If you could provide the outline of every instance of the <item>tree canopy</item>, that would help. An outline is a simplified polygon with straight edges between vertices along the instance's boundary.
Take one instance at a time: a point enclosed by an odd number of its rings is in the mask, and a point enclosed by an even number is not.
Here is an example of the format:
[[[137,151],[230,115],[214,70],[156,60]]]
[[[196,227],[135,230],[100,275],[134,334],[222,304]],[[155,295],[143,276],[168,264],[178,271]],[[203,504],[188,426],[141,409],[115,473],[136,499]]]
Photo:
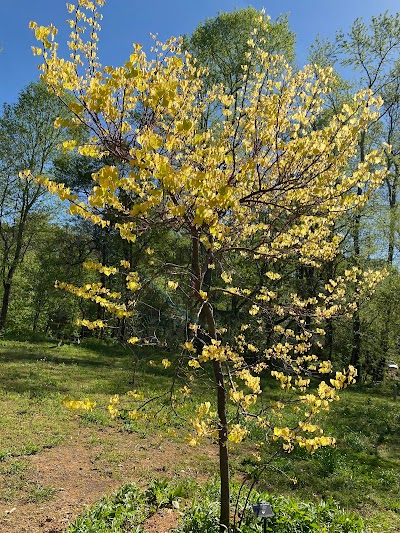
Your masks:
[[[295,38],[294,33],[290,30],[287,17],[282,16],[273,23],[263,11],[259,11],[251,7],[246,8],[226,13],[220,13],[217,17],[209,19],[200,24],[191,35],[184,38],[184,46],[196,59],[200,65],[207,67],[206,86],[211,87],[218,83],[223,83],[228,93],[233,95],[239,90],[245,78],[244,69],[252,69],[257,68],[256,59],[251,53],[251,42],[254,36],[264,52],[270,55],[283,54],[289,63],[294,57],[294,48]]]

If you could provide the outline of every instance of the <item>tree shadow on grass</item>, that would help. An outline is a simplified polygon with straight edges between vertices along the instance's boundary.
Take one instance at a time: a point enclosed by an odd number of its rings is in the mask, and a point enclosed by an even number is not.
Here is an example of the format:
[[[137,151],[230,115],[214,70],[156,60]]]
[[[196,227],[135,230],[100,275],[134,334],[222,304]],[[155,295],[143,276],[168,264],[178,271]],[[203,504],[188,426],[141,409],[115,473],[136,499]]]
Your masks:
[[[132,359],[130,353],[123,356],[119,352],[117,356],[109,352],[107,356],[84,347],[76,346],[68,346],[54,347],[50,345],[15,342],[9,342],[0,344],[0,357],[2,364],[2,371],[0,377],[0,387],[8,392],[27,393],[36,396],[41,396],[56,393],[69,393],[84,387],[86,381],[91,389],[97,389],[96,385],[99,380],[102,390],[95,392],[101,392],[113,389],[116,376],[120,380],[124,372],[128,376],[133,371]],[[108,380],[110,385],[104,386]]]
[[[136,370],[136,375],[134,380],[134,364],[132,352],[124,351],[121,346],[116,346],[92,340],[82,345],[66,345],[58,347],[48,343],[33,344],[26,342],[4,342],[0,344],[0,358],[2,362],[2,371],[0,375],[0,387],[7,392],[13,392],[19,394],[28,394],[32,397],[43,397],[53,394],[76,395],[80,396],[92,394],[122,394],[140,383],[145,384],[146,388],[158,389],[165,378],[169,380],[168,372],[157,371],[150,373],[146,361],[151,353],[147,350],[138,358],[142,360]]]

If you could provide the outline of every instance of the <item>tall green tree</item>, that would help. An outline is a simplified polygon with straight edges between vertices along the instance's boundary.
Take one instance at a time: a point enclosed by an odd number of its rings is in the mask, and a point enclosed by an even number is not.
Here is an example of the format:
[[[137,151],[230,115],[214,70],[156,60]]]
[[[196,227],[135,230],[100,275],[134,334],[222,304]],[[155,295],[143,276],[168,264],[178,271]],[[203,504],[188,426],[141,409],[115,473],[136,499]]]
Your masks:
[[[54,130],[54,121],[57,116],[67,116],[67,110],[58,98],[49,94],[44,85],[32,83],[21,92],[17,103],[10,105],[4,105],[0,121],[0,276],[1,288],[0,331],[5,325],[11,296],[14,277],[17,268],[32,244],[34,235],[39,231],[41,220],[48,217],[50,202],[50,197],[42,186],[32,181],[21,180],[18,174],[26,168],[35,168],[38,174],[51,175],[53,159],[59,151],[59,146],[65,138],[65,129]]]
[[[228,94],[234,98],[236,105],[240,106],[238,99],[244,83],[250,73],[254,73],[261,68],[261,64],[251,52],[255,42],[267,55],[282,54],[289,63],[294,60],[295,35],[290,29],[287,18],[283,15],[273,23],[263,10],[259,11],[251,7],[242,9],[236,9],[231,12],[222,12],[216,17],[208,19],[198,25],[192,34],[184,37],[184,47],[195,57],[198,64],[208,70],[203,76],[203,92],[205,93],[218,84],[222,84]],[[205,129],[210,122],[218,119],[222,109],[215,109],[215,102],[213,107],[209,105],[204,110],[202,125]]]
[[[400,91],[400,14],[392,15],[386,12],[372,19],[368,25],[361,19],[357,19],[347,32],[338,32],[334,42],[318,40],[310,55],[311,60],[323,65],[330,65],[339,70],[348,80],[347,84],[338,85],[339,90],[334,93],[331,102],[332,108],[337,108],[340,103],[349,98],[352,87],[365,88],[372,94],[381,97],[383,102],[380,112],[375,121],[360,131],[358,158],[360,163],[364,163],[366,155],[371,148],[382,142],[388,143],[386,154],[386,163],[387,173],[383,184],[373,200],[379,214],[374,220],[372,233],[368,232],[368,219],[375,218],[371,207],[363,207],[357,210],[348,221],[352,243],[351,261],[358,266],[369,260],[370,247],[363,246],[363,242],[370,241],[373,235],[385,236],[385,243],[377,242],[374,253],[375,257],[380,256],[390,267],[393,263],[398,229],[397,217],[399,197],[399,147],[400,115],[399,111]],[[361,376],[362,346],[363,337],[361,311],[358,307],[353,316],[352,334],[353,338],[350,361],[358,370]],[[383,220],[385,231],[377,231],[379,219]],[[362,187],[358,187],[357,194],[363,195]]]
[[[254,62],[254,57],[251,53],[252,46],[251,42],[255,39],[268,55],[283,54],[289,62],[294,59],[295,34],[290,30],[287,17],[282,16],[274,22],[263,12],[250,7],[242,9],[220,13],[217,17],[211,18],[200,24],[191,35],[185,37],[184,45],[202,66],[206,66],[208,70],[205,80],[205,87],[211,87],[219,83],[223,83],[229,95],[235,95],[242,86],[246,77],[246,69],[255,69],[260,65]]]

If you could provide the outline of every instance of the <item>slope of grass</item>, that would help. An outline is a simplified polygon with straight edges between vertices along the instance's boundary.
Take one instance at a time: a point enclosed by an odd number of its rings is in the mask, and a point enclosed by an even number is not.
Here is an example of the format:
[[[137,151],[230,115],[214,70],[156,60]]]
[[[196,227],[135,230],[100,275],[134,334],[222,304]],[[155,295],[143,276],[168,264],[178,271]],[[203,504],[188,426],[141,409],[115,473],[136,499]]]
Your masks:
[[[392,400],[392,383],[367,387],[355,387],[341,393],[341,400],[333,405],[325,422],[324,426],[326,433],[335,437],[338,443],[335,448],[323,448],[310,455],[298,448],[288,456],[281,456],[263,478],[261,486],[273,492],[299,495],[306,500],[317,497],[327,500],[331,498],[345,509],[359,512],[364,518],[367,525],[367,531],[396,532],[400,531],[400,403]],[[297,483],[290,482],[294,477]]]
[[[101,406],[107,406],[110,396],[134,389],[141,390],[145,398],[160,396],[157,402],[148,406],[148,418],[140,418],[125,424],[124,431],[137,433],[144,439],[149,432],[165,439],[181,439],[187,433],[183,419],[188,418],[194,403],[208,399],[204,388],[194,389],[192,402],[185,406],[176,403],[177,413],[170,418],[167,407],[170,395],[162,396],[170,388],[173,368],[164,369],[160,360],[172,356],[149,347],[134,355],[116,344],[91,340],[78,345],[73,344],[60,346],[51,341],[35,342],[0,339],[0,356],[3,364],[0,376],[0,473],[16,480],[12,490],[0,490],[0,498],[9,500],[16,497],[21,488],[17,482],[25,468],[25,457],[44,448],[56,446],[75,433],[78,425],[113,426],[123,428],[121,420],[111,420],[104,408],[80,415],[66,409],[62,404],[62,398],[89,398]],[[259,479],[258,488],[273,494],[306,500],[333,499],[345,510],[361,512],[369,532],[400,532],[400,399],[396,403],[392,398],[392,384],[355,388],[342,393],[342,400],[334,405],[325,422],[326,433],[336,436],[338,443],[337,448],[321,449],[311,456],[301,450],[280,456]],[[239,472],[250,471],[251,463],[245,446],[234,452],[234,465]],[[178,380],[176,390],[184,384]],[[270,394],[276,393],[272,386]]]
[[[154,356],[151,351],[141,354],[142,362],[147,370],[145,380],[142,372],[135,372],[135,361],[133,355],[116,344],[98,342],[94,340],[78,345],[73,344],[60,346],[51,342],[32,343],[28,341],[16,341],[0,340],[0,356],[2,363],[2,370],[0,374],[0,400],[1,404],[0,423],[3,430],[0,435],[0,458],[29,454],[62,441],[73,429],[76,415],[63,406],[62,401],[64,397],[79,398],[87,397],[101,405],[106,405],[111,395],[122,394],[140,385],[144,393],[149,396],[160,394],[168,390],[170,378],[147,366],[146,361]],[[110,423],[110,418],[104,413],[99,412],[91,415],[87,414],[80,418],[89,422]]]

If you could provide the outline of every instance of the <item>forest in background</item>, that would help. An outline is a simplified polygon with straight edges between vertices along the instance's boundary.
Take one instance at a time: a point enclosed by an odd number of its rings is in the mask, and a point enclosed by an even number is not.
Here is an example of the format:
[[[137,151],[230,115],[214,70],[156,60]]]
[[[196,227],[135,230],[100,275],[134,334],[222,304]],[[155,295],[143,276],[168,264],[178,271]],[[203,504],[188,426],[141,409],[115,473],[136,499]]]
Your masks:
[[[77,217],[72,221],[65,215],[63,203],[51,196],[41,184],[19,179],[19,172],[27,169],[65,184],[84,199],[88,195],[91,174],[105,164],[122,165],[110,155],[108,161],[91,160],[76,154],[64,153],[61,146],[71,135],[65,128],[53,129],[56,117],[67,117],[69,111],[56,97],[49,95],[42,84],[33,83],[21,91],[17,104],[4,106],[0,121],[0,329],[2,334],[46,334],[61,340],[91,335],[114,338],[122,342],[135,335],[144,343],[167,346],[173,349],[187,340],[187,323],[193,321],[191,304],[185,292],[171,287],[168,276],[152,257],[161,255],[169,265],[180,265],[188,257],[189,241],[170,231],[167,225],[154,227],[133,243],[123,240],[115,229],[96,226]],[[370,21],[357,20],[350,29],[338,34],[334,42],[318,41],[310,52],[310,62],[324,66],[331,65],[337,73],[337,83],[315,129],[321,128],[358,89],[365,88],[382,97],[383,103],[379,118],[366,130],[360,132],[359,163],[372,147],[387,143],[386,158],[387,174],[383,184],[369,199],[367,204],[339,221],[342,240],[339,255],[318,269],[293,259],[275,263],[272,268],[282,277],[271,281],[271,289],[283,297],[294,292],[304,299],[314,297],[332,280],[351,267],[387,269],[387,276],[371,296],[357,303],[354,316],[326,319],[325,334],[316,340],[315,350],[321,359],[330,359],[339,367],[353,363],[363,380],[381,381],[389,360],[398,361],[399,345],[398,326],[399,314],[397,293],[400,282],[398,270],[398,187],[400,156],[400,18],[384,14]],[[233,97],[240,92],[249,38],[259,22],[259,12],[247,8],[206,21],[184,40],[184,46],[210,70],[205,85],[223,83]],[[55,280],[82,285],[99,281],[106,288],[124,294],[124,283],[106,272],[93,272],[82,267],[84,261],[116,266],[127,260],[141,276],[141,294],[131,317],[105,317],[105,308],[86,299],[78,299],[55,287]],[[248,315],[251,304],[250,299],[221,292],[215,310],[217,323],[229,332]],[[283,17],[270,25],[264,43],[267,54],[283,54],[295,64],[293,35],[287,19]],[[244,259],[228,267],[257,292],[271,266],[267,262],[249,263]],[[75,325],[78,319],[91,321],[107,319],[108,329],[94,332]],[[220,277],[227,265],[217,265],[210,289],[216,294],[223,284]],[[287,317],[283,324],[276,315],[269,325],[272,345],[275,326],[296,327]],[[87,131],[73,132],[84,139]]]

